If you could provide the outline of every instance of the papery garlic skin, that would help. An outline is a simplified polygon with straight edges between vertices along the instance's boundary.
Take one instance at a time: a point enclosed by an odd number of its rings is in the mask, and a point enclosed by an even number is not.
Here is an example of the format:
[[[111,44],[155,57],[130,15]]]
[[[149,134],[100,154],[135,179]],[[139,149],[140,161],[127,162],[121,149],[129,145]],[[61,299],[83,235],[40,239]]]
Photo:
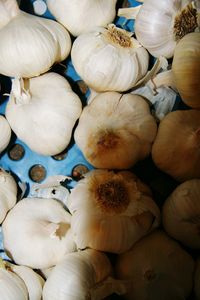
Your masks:
[[[131,282],[128,292],[124,297],[124,299],[131,300],[135,299],[140,300],[153,300],[157,299],[168,300],[170,299],[175,300],[179,300],[188,299],[188,298],[192,291],[193,284],[194,262],[192,256],[187,252],[174,240],[169,237],[164,231],[156,231],[146,236],[135,244],[131,249],[131,250],[118,256],[115,267],[117,278],[124,280],[130,280]]]
[[[111,264],[109,260],[104,253],[99,252],[92,249],[86,249],[86,250],[68,254],[61,262],[56,265],[50,274],[45,283],[43,290],[43,300],[60,300],[77,299],[75,300],[94,299],[92,300],[103,299],[109,295],[110,290],[105,287],[104,295],[99,291],[94,297],[93,293],[93,289],[100,284],[101,291],[105,283],[106,286],[106,280],[112,273],[112,268]],[[111,294],[115,292],[114,288]],[[120,287],[117,289],[116,287],[116,291],[120,289]],[[106,295],[106,289],[108,293]]]
[[[149,56],[147,51],[139,44],[137,40],[130,36],[133,34],[117,27],[113,24],[109,24],[107,28],[101,27],[95,29],[91,32],[80,35],[73,44],[71,53],[72,61],[76,71],[88,86],[98,92],[109,91],[126,91],[135,85],[139,79],[141,79],[146,73],[148,69]]]
[[[6,216],[7,212],[16,204],[17,198],[17,185],[13,176],[4,170],[0,168],[0,224],[1,224]]]
[[[84,108],[79,120],[78,126],[76,127],[74,135],[75,141],[83,153],[86,159],[94,166],[98,168],[121,169],[127,169],[134,165],[138,161],[143,159],[149,155],[152,144],[156,136],[157,130],[157,125],[153,116],[151,115],[148,103],[141,97],[137,95],[125,94],[125,95],[115,92],[106,92],[100,94],[94,98],[92,102]]]
[[[161,121],[158,128],[158,132],[153,144],[152,149],[152,158],[157,167],[164,172],[168,174],[174,178],[178,181],[183,182],[183,181],[195,178],[200,178],[200,147],[199,149],[200,141],[200,110],[190,109],[192,110],[179,110],[168,113]]]
[[[63,151],[68,145],[70,141],[73,127],[74,127],[76,121],[80,115],[82,110],[82,104],[80,99],[72,90],[67,80],[59,74],[51,72],[41,75],[41,76],[21,81],[17,78],[13,80],[11,93],[6,108],[6,115],[11,127],[16,134],[18,138],[28,145],[33,151],[43,155],[54,155]]]
[[[0,153],[4,150],[5,150],[9,143],[11,138],[11,130],[10,126],[8,122],[4,116],[0,115]]]
[[[3,239],[4,248],[7,253],[16,263],[38,269],[48,268],[58,263],[66,253],[75,251],[76,247],[72,237],[70,225],[71,217],[69,213],[64,209],[60,203],[53,199],[29,198],[25,198],[17,203],[17,204],[8,214],[2,225]]]
[[[26,77],[28,78],[42,74],[49,70],[53,64],[64,60],[68,56],[71,49],[71,41],[70,36],[66,29],[60,24],[55,21],[35,16],[24,12],[16,8],[17,5],[15,0],[7,0],[0,4],[4,6],[0,13],[0,18],[5,19],[4,24],[0,24],[0,38],[1,42],[0,47],[0,73],[7,76],[16,77]]]
[[[193,108],[200,109],[200,86],[199,82],[200,74],[200,33],[198,32],[188,34],[182,38],[178,44],[175,49],[172,65],[172,70],[175,84],[177,88],[184,103]]]
[[[73,235],[78,248],[83,249],[87,247],[102,251],[117,253],[121,253],[129,249],[135,242],[158,226],[160,221],[160,213],[158,207],[152,198],[150,189],[133,174],[128,171],[115,172],[106,170],[92,170],[86,174],[84,179],[81,179],[71,192],[68,201],[68,207],[72,215],[71,224]]]
[[[1,299],[6,300],[29,300],[28,292],[25,284],[23,280],[15,273],[10,270],[6,270],[6,268],[2,268],[1,266],[0,271],[0,291]]]
[[[194,1],[190,0],[159,0],[159,2],[156,0],[145,0],[139,12],[136,17],[134,27],[137,39],[154,57],[165,56],[166,58],[170,58],[174,55],[174,50],[178,41],[186,34],[194,31],[198,29],[199,25],[197,21],[197,10],[194,5]]]
[[[193,179],[184,182],[178,186],[166,200],[163,206],[162,211],[162,220],[165,231],[172,237],[187,246],[193,248],[200,249],[200,234],[199,236],[200,228],[200,179]]]
[[[68,0],[62,0],[58,1],[54,0],[47,0],[47,6],[51,12],[60,23],[68,29],[73,36],[77,36],[83,33],[87,32],[92,31],[94,27],[99,26],[105,26],[113,21],[115,17],[116,12],[115,7],[117,0],[72,0],[74,1]]]

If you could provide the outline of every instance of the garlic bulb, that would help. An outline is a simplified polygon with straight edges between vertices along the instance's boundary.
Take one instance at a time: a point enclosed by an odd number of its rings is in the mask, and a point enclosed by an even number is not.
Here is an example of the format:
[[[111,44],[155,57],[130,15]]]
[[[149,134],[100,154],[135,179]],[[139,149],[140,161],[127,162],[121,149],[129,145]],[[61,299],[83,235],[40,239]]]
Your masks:
[[[87,247],[102,251],[117,253],[121,253],[127,250],[139,239],[150,232],[158,226],[160,221],[160,212],[155,202],[153,201],[150,189],[143,183],[132,173],[128,171],[115,172],[101,169],[88,172],[85,176],[85,178],[80,180],[71,192],[68,201],[68,207],[72,215],[71,224],[74,239],[79,249],[83,249]]]
[[[152,147],[152,157],[154,162],[158,168],[170,175],[174,178],[179,181],[183,181],[194,178],[200,178],[200,147],[199,149],[200,141],[200,111],[196,110],[182,110],[171,112],[162,119],[159,126],[157,135],[155,139],[154,143]]]
[[[127,294],[123,297],[128,300],[136,299],[139,300],[153,300],[157,299],[168,300],[180,300],[187,299],[192,290],[193,282],[194,262],[191,256],[183,249],[180,246],[177,242],[170,238],[163,231],[155,231],[145,237],[134,245],[131,250],[118,256],[116,264],[116,269],[117,277],[122,280],[131,280]]]
[[[172,70],[175,84],[182,98],[183,102],[190,106],[190,107],[200,109],[200,86],[199,82],[200,74],[200,33],[191,33],[183,37],[176,47],[175,50],[172,66]]]
[[[16,204],[17,198],[17,185],[14,179],[11,174],[0,168],[0,224],[2,223],[8,211]]]
[[[72,130],[82,110],[82,105],[80,99],[72,90],[66,79],[57,73],[47,73],[37,77],[24,80],[17,78],[13,79],[11,95],[6,108],[6,116],[14,132],[16,133],[17,137],[27,144],[35,152],[45,155],[54,155],[63,151],[70,142]]]
[[[135,19],[135,23],[134,27],[136,36],[139,42],[155,57],[164,56],[167,58],[169,58],[173,56],[176,45],[182,37],[188,33],[192,32],[199,28],[198,19],[198,10],[195,1],[189,0],[159,0],[159,2],[156,0],[145,0]]]
[[[10,141],[11,135],[11,130],[10,126],[8,122],[4,116],[0,115],[0,153],[4,150],[5,150],[8,145]]]
[[[76,249],[71,233],[70,225],[71,217],[69,213],[65,211],[61,204],[55,200],[51,199],[29,198],[25,198],[17,203],[13,209],[8,214],[2,225],[3,239],[4,248],[9,257],[13,259],[18,264],[25,265],[37,269],[50,267],[58,263],[66,253],[75,251]]]
[[[55,266],[46,281],[43,290],[43,300],[64,300],[83,300],[87,299],[96,300],[100,300],[114,293],[120,294],[124,293],[125,289],[122,282],[113,279],[109,277],[112,273],[112,267],[109,260],[105,254],[91,249],[86,249],[86,250],[78,252],[67,254],[63,260]]]
[[[148,156],[151,150],[151,146],[156,135],[157,131],[157,124],[150,112],[149,106],[143,98],[137,95],[125,94],[123,95],[116,92],[106,92],[97,95],[91,103],[84,108],[75,131],[74,137],[77,144],[82,151],[86,159],[93,165],[98,168],[121,169],[129,168],[139,160],[141,160]]]
[[[199,300],[200,298],[200,258],[199,256],[196,262],[195,278],[194,279],[194,288],[195,300]]]
[[[177,187],[167,199],[164,204],[162,213],[162,217],[163,225],[165,230],[170,236],[179,241],[185,245],[189,247],[200,249],[200,200],[200,179],[193,179],[184,182]]]
[[[0,2],[0,38],[1,42],[0,47],[0,73],[12,77],[30,77],[37,76],[49,70],[53,64],[64,60],[69,54],[71,47],[71,41],[70,36],[66,29],[60,24],[54,21],[32,15],[19,10],[16,0],[5,0]]]
[[[77,36],[83,33],[87,32],[92,31],[94,27],[99,26],[105,26],[113,21],[115,17],[116,12],[115,11],[115,7],[117,0],[72,0],[74,1],[68,0],[60,0],[59,2],[55,0],[47,0],[47,4],[49,9],[56,19],[69,30],[72,35]]]
[[[14,272],[9,268],[7,268],[3,261],[1,261],[0,266],[0,291],[1,299],[6,300],[33,300],[29,298],[28,291],[26,287],[25,282]]]
[[[140,79],[147,73],[149,58],[148,52],[139,44],[137,40],[131,37],[132,33],[119,28],[113,24],[109,24],[107,28],[101,27],[95,29],[91,32],[80,35],[73,44],[71,53],[72,61],[76,71],[88,86],[98,92],[109,91],[126,91],[135,85],[139,79]]]

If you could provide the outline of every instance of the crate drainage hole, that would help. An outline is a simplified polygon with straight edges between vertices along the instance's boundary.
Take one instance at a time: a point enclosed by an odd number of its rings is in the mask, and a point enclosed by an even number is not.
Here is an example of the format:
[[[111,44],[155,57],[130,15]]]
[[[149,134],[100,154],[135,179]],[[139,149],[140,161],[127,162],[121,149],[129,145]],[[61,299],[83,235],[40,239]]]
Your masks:
[[[79,164],[75,166],[72,171],[72,177],[73,179],[78,181],[78,180],[82,179],[84,174],[85,174],[89,171],[88,167],[82,164]]]
[[[22,159],[24,157],[25,151],[24,147],[23,146],[19,144],[16,144],[9,150],[8,154],[9,158],[14,161],[18,161]]]
[[[39,183],[45,179],[46,175],[46,171],[45,167],[39,164],[32,166],[29,171],[29,176],[32,181]]]

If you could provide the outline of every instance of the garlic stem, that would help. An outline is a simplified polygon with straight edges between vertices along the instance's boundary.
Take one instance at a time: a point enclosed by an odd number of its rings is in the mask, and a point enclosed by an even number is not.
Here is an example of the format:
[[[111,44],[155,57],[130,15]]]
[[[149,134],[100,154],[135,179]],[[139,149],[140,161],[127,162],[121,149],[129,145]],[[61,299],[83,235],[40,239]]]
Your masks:
[[[30,102],[31,97],[30,93],[25,87],[25,83],[23,78],[16,78],[12,80],[12,93],[15,99],[15,103],[20,105],[21,104],[26,104]]]
[[[118,10],[118,14],[117,15],[121,17],[124,17],[128,19],[135,19],[140,10],[142,5],[137,5],[139,6],[126,8],[121,8]]]
[[[18,15],[20,11],[18,4],[17,4],[16,0],[2,0],[4,1],[0,1],[0,29],[4,27],[5,25],[9,23],[11,19],[12,19]]]
[[[114,293],[118,295],[122,295],[126,293],[126,289],[125,285],[122,280],[117,280],[110,277],[107,278],[107,279],[102,282],[99,283],[90,290],[90,299],[93,300],[101,300],[113,294]]]
[[[172,71],[173,70],[167,70],[167,71],[159,73],[154,77],[152,77],[151,81],[149,83],[150,87],[154,88],[152,89],[154,90],[162,86],[168,86],[175,90],[176,90],[176,86],[174,81],[174,77]]]

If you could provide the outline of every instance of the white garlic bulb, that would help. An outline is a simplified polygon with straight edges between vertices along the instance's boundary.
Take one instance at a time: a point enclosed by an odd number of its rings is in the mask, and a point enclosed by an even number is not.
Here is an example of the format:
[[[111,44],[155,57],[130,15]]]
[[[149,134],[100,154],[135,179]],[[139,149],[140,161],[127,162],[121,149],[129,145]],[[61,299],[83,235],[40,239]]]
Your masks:
[[[58,263],[66,253],[75,251],[76,247],[72,238],[70,225],[71,217],[69,213],[64,209],[60,203],[52,199],[30,198],[25,198],[17,203],[16,205],[8,214],[2,225],[3,241],[4,248],[9,257],[10,257],[18,264],[25,265],[34,268],[48,268]]]
[[[2,223],[8,211],[16,204],[17,198],[17,185],[12,175],[0,168],[0,224]]]
[[[192,256],[187,252],[174,240],[169,237],[164,231],[156,230],[139,241],[128,251],[118,256],[117,261],[115,266],[117,278],[124,280],[129,280],[130,282],[127,294],[124,295],[124,299],[129,300],[161,300],[183,300],[188,298],[192,291],[193,284],[194,262]]]
[[[5,0],[0,2],[0,38],[1,42],[0,47],[0,73],[13,77],[30,77],[37,76],[49,70],[53,64],[64,60],[69,54],[71,47],[71,41],[70,36],[66,29],[60,24],[55,21],[32,15],[19,10],[16,0]]]
[[[160,221],[160,212],[155,202],[153,201],[150,189],[143,183],[132,173],[128,171],[117,172],[99,169],[90,171],[86,174],[84,179],[81,179],[71,192],[68,201],[68,207],[72,215],[71,224],[73,235],[78,248],[83,249],[87,247],[102,251],[117,253],[121,253],[129,249],[134,243],[157,227]]]
[[[74,1],[68,0],[62,0],[58,1],[52,0],[47,0],[48,7],[51,12],[59,22],[69,30],[72,35],[77,36],[85,32],[91,31],[94,27],[99,26],[105,26],[113,21],[115,17],[116,12],[115,11],[115,7],[117,0],[72,0]]]
[[[10,141],[11,135],[11,130],[10,126],[8,122],[4,116],[0,115],[0,153],[4,150],[5,150],[8,145]]]
[[[15,78],[12,84],[12,89],[6,109],[6,115],[11,127],[19,139],[26,143],[33,151],[45,155],[54,155],[63,151],[70,142],[72,130],[82,110],[82,104],[79,98],[72,90],[66,79],[60,75],[52,72],[33,78],[24,80]]]
[[[42,296],[42,290],[44,283],[44,279],[38,274],[28,267],[15,265],[9,262],[0,259],[0,269],[1,277],[0,290],[5,290],[5,294],[3,298],[5,300],[7,299],[10,300],[11,292],[13,292],[13,298],[11,299],[18,299],[41,300]],[[7,289],[6,285],[10,284],[11,288],[15,288],[15,291]],[[17,286],[20,287],[22,288],[17,290]],[[23,293],[24,293],[24,297],[22,297],[22,294]],[[23,298],[20,298],[17,297],[21,297]],[[21,283],[20,281],[21,278]]]
[[[162,219],[164,228],[167,233],[175,239],[176,239],[185,245],[193,248],[200,249],[200,212],[200,179],[191,179],[193,180],[188,180],[178,186],[167,199],[163,205],[162,214]]]
[[[98,92],[107,91],[126,91],[132,87],[147,73],[149,58],[148,52],[139,44],[137,40],[133,38],[131,33],[115,26],[114,24],[110,24],[107,28],[101,27],[95,29],[91,32],[80,35],[73,44],[71,53],[72,61],[76,71],[88,86]]]
[[[172,57],[175,49],[175,47],[179,40],[186,34],[193,31],[198,28],[197,15],[197,9],[192,0],[159,0],[159,2],[156,0],[145,0],[136,18],[135,23],[135,30],[136,36],[139,42],[155,57],[164,56],[168,58]]]
[[[112,274],[112,267],[109,260],[105,254],[91,249],[85,249],[87,250],[67,254],[64,259],[55,266],[46,280],[43,290],[43,300],[64,300],[86,300],[84,299],[98,300],[103,299],[113,293],[121,294],[125,292],[125,289],[122,282],[115,280],[110,277]]]
[[[121,169],[127,169],[134,165],[139,160],[141,160],[148,156],[151,151],[151,146],[156,136],[157,130],[157,125],[153,116],[151,115],[148,103],[141,96],[129,94],[122,94],[115,92],[105,92],[96,96],[91,103],[84,108],[75,131],[74,137],[77,144],[83,153],[86,159],[93,165],[98,168]]]

